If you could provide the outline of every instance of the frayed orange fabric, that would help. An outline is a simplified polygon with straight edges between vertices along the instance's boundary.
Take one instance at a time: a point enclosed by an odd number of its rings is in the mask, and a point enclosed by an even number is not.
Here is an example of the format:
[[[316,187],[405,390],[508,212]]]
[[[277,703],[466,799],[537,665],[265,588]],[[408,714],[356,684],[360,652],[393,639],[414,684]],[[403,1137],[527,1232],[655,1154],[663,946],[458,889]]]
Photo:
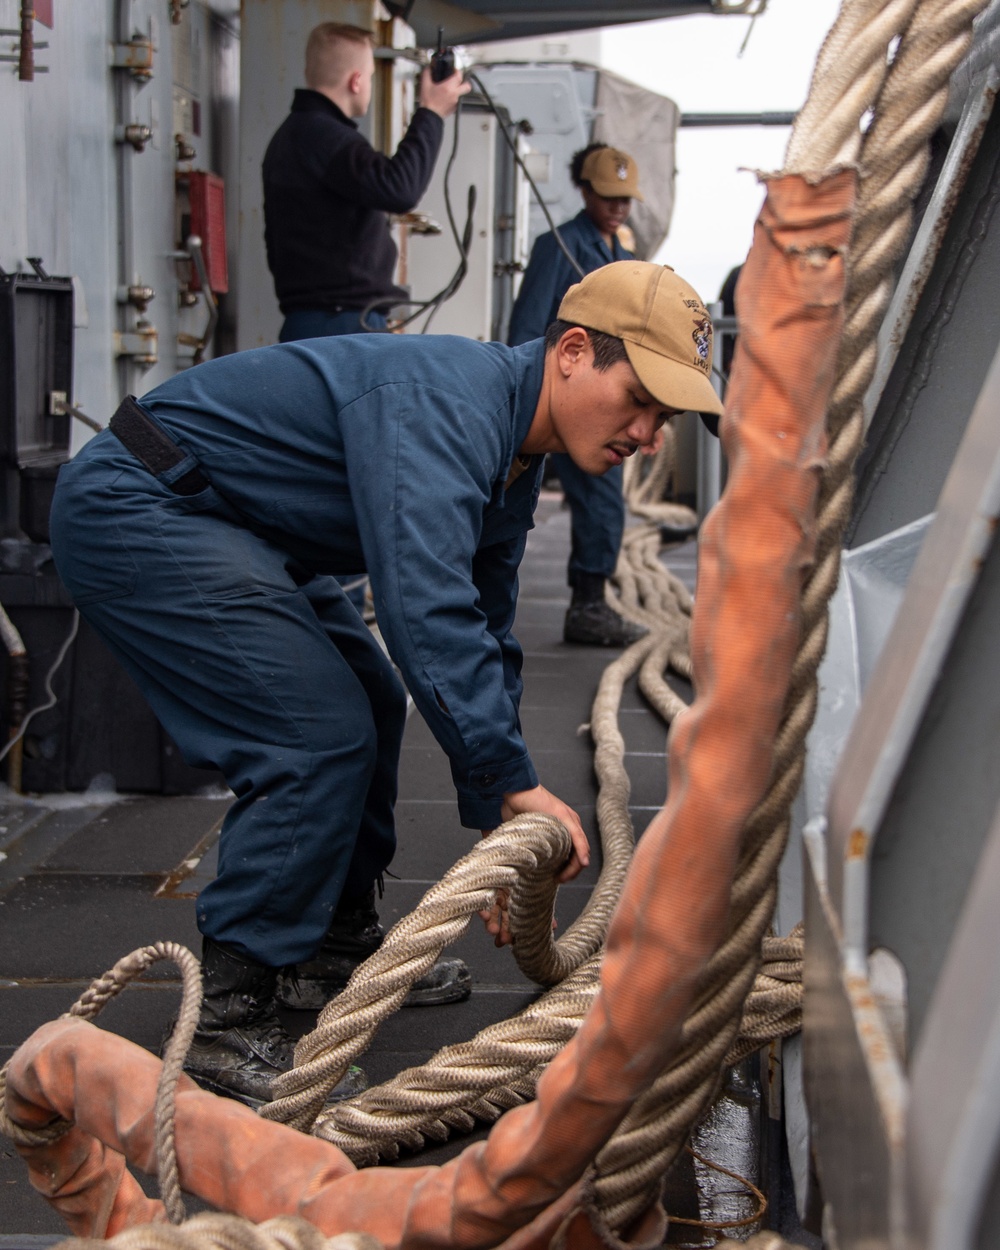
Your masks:
[[[541,1076],[535,1101],[504,1114],[488,1136],[442,1167],[356,1170],[340,1151],[182,1082],[177,1099],[176,1137],[182,1186],[217,1206],[255,1221],[285,1213],[303,1216],[328,1235],[353,1230],[371,1234],[392,1250],[485,1250],[509,1240],[509,1250],[597,1250],[614,1242],[590,1213],[579,1179],[639,1096],[667,1065],[705,964],[726,934],[733,875],[745,821],[765,791],[798,641],[800,581],[812,558],[815,498],[826,445],[822,421],[833,380],[843,315],[844,263],[854,206],[855,174],[845,170],[812,187],[796,175],[771,179],[737,295],[741,333],[722,432],[730,467],[725,496],[701,530],[698,587],[692,630],[696,701],[673,725],[668,753],[669,799],[640,842],[609,932],[599,995],[577,1034]],[[62,1020],[43,1028],[14,1056],[8,1077],[8,1115],[35,1128],[57,1113],[79,1125],[76,1134],[44,1148],[21,1149],[57,1206],[80,1169],[81,1134],[97,1139],[83,1169],[94,1172],[94,1235],[101,1236],[148,1217],[117,1165],[116,1150],[147,1171],[154,1169],[152,1111],[160,1063],[141,1050],[79,1022]],[[633,1232],[639,1243],[658,1235],[662,1213],[655,1207]],[[97,1181],[102,1157],[112,1180]]]

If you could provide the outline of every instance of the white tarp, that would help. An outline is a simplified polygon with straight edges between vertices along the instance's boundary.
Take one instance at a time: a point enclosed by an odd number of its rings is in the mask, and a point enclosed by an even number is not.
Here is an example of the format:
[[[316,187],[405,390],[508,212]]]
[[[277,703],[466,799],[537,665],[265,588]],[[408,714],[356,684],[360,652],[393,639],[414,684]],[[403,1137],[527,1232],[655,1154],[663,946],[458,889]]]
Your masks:
[[[674,200],[676,132],[680,117],[679,107],[670,99],[641,87],[605,70],[598,70],[592,141],[603,142],[628,152],[637,162],[643,202],[634,201],[629,222],[635,235],[637,256],[644,259],[653,256],[668,234]]]

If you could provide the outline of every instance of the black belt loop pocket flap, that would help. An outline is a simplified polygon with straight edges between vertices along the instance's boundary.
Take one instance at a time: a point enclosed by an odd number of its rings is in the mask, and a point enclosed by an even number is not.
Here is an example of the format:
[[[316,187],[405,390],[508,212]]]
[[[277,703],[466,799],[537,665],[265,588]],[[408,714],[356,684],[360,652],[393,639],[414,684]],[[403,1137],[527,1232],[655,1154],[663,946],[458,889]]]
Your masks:
[[[157,477],[190,458],[190,454],[173,442],[163,429],[144,412],[132,396],[127,396],[122,402],[109,423],[109,428],[127,449]],[[210,484],[197,465],[168,486],[177,495],[190,496],[205,490]]]

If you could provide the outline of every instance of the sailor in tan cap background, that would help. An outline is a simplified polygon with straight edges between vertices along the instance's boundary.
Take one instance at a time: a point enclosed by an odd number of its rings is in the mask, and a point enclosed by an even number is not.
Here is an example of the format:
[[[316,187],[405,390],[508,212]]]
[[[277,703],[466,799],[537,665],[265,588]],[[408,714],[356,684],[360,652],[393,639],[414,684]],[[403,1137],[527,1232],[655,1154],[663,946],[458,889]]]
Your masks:
[[[625,646],[646,631],[625,620],[605,602],[605,582],[614,572],[623,535],[625,516],[620,467],[598,481],[586,475],[566,455],[555,455],[550,462],[563,487],[571,515],[571,551],[567,576],[573,595],[564,623],[564,641],[605,646]],[[575,153],[570,164],[570,177],[584,199],[581,213],[557,229],[563,244],[585,275],[613,262],[632,258],[633,237],[625,224],[634,199],[641,199],[638,170],[632,156],[618,149],[598,142]],[[555,232],[549,231],[536,239],[511,317],[508,340],[512,346],[543,336],[549,324],[555,320],[564,294],[581,277],[560,245]]]

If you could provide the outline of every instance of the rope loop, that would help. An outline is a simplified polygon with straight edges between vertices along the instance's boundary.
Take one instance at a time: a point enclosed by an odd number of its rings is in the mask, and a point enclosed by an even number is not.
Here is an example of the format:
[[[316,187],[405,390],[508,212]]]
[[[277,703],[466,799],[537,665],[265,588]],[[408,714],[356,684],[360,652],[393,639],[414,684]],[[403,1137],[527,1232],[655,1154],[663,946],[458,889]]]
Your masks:
[[[498,889],[512,893],[511,907],[521,935],[536,934],[528,943],[533,971],[546,976],[560,963],[551,935],[554,875],[572,854],[570,836],[560,822],[537,813],[517,816],[480,842],[425,894],[417,909],[390,929],[380,949],[356,969],[345,989],[322,1010],[314,1030],[299,1041],[295,1050],[295,1066],[275,1080],[273,1101],[261,1108],[260,1115],[308,1132],[350,1063],[366,1049],[379,1024],[399,1007],[413,982],[430,970],[445,947],[464,934],[473,915],[490,907]],[[546,899],[545,913],[531,912],[517,900],[520,890],[527,890],[528,907]],[[536,932],[540,929],[548,936],[544,941]]]
[[[161,941],[135,950],[121,959],[109,970],[95,980],[62,1017],[91,1020],[134,979],[159,960],[172,960],[181,969],[183,992],[180,1014],[165,1053],[154,1112],[154,1128],[159,1186],[163,1203],[171,1223],[180,1225],[186,1214],[180,1189],[174,1133],[176,1086],[198,1021],[202,992],[199,961],[187,948],[175,942]],[[61,1137],[74,1126],[69,1122],[58,1118],[42,1129],[29,1130],[11,1121],[5,1110],[7,1064],[0,1073],[0,1131],[20,1146],[44,1146]]]

